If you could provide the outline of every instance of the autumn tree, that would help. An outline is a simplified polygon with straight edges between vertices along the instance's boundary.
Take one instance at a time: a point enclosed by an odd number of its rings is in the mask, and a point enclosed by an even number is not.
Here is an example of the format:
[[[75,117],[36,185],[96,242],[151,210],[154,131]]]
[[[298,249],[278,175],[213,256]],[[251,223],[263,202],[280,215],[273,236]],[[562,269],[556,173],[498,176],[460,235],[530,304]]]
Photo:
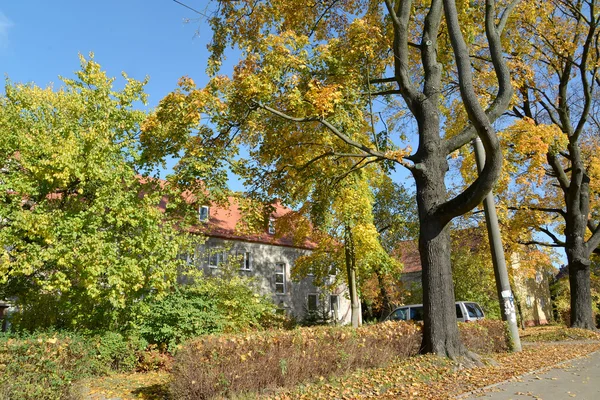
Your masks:
[[[13,299],[20,311],[16,316],[18,326],[25,329],[48,327],[72,329],[126,329],[143,313],[144,299],[161,296],[173,285],[183,264],[177,256],[187,248],[188,240],[169,217],[171,211],[159,209],[161,198],[171,192],[151,179],[141,179],[137,174],[141,164],[140,125],[147,115],[136,106],[145,100],[144,83],[124,75],[124,89],[113,88],[115,79],[107,77],[96,62],[81,57],[81,68],[74,79],[62,78],[62,88],[41,88],[32,84],[15,84],[7,81],[0,105],[0,297]]]
[[[313,204],[307,202],[300,208],[299,213],[305,213],[307,221],[314,221],[308,236],[317,246],[311,253],[298,259],[292,271],[294,277],[302,278],[310,274],[315,284],[332,290],[344,283],[349,291],[353,327],[359,325],[361,316],[360,301],[365,294],[364,285],[368,277],[377,271],[382,274],[399,268],[399,264],[383,246],[379,239],[379,234],[375,225],[373,212],[374,196],[372,189],[373,181],[365,178],[364,174],[355,174],[346,178],[344,185],[332,187],[327,197],[331,202],[324,212],[318,211],[318,217],[311,218],[310,214]],[[327,219],[319,223],[318,218]],[[363,175],[361,180],[359,175]]]
[[[210,23],[214,34],[209,48],[212,53],[208,70],[214,77],[204,89],[183,86],[178,92],[185,104],[194,104],[198,113],[209,115],[208,127],[248,147],[250,158],[239,165],[238,171],[245,174],[248,184],[266,196],[277,196],[292,205],[311,199],[317,211],[323,204],[332,185],[344,185],[344,178],[372,167],[387,173],[390,167],[406,167],[415,179],[419,221],[419,246],[423,268],[425,323],[422,350],[454,358],[469,354],[458,336],[451,276],[449,222],[479,204],[492,187],[500,172],[502,157],[492,122],[506,110],[512,96],[511,82],[502,47],[501,36],[516,2],[497,3],[493,0],[457,3],[451,0],[374,2],[344,1],[301,3],[289,1],[217,1],[212,3]],[[481,138],[486,151],[486,163],[480,176],[464,191],[452,198],[446,188],[447,156],[477,136]],[[479,98],[474,84],[471,53],[478,59],[491,59],[484,67],[495,77],[486,87],[496,87],[496,94]],[[458,104],[466,110],[468,120],[453,135],[444,135],[443,127],[452,104]],[[226,48],[234,46],[240,59],[231,77],[218,74]],[[388,106],[380,119],[369,105],[381,101]],[[412,128],[416,136],[416,152],[403,142]],[[411,123],[401,125],[398,118],[402,115],[409,116]],[[470,49],[467,42],[485,44]],[[207,95],[204,101],[193,101]]]
[[[592,312],[592,301],[590,289],[590,257],[600,243],[600,226],[598,217],[599,183],[598,166],[598,121],[599,49],[598,45],[600,16],[598,0],[553,0],[549,1],[534,1],[523,4],[521,35],[522,41],[518,54],[524,65],[519,74],[518,102],[512,110],[512,114],[521,119],[506,131],[506,141],[512,144],[509,154],[511,175],[514,179],[512,197],[508,203],[517,211],[513,218],[514,225],[522,228],[518,240],[528,244],[564,248],[568,259],[571,300],[571,326],[591,329],[595,328]]]
[[[374,189],[375,200],[373,208],[373,214],[374,224],[379,235],[379,239],[386,252],[390,255],[397,256],[401,243],[410,240],[416,240],[418,236],[418,216],[413,194],[408,191],[404,186],[392,181],[390,177],[384,175],[375,185]],[[375,276],[379,293],[379,298],[381,303],[380,318],[384,318],[392,311],[393,305],[392,293],[397,280],[393,277],[398,275],[399,270],[394,268],[382,268],[386,265],[380,265],[375,268],[373,272]]]

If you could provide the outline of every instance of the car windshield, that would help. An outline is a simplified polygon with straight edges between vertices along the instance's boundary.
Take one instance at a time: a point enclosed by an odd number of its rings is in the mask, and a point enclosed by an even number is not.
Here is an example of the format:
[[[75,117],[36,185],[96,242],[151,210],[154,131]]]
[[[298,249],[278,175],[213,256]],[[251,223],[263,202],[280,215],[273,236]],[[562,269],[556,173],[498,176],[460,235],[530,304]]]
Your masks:
[[[470,318],[483,318],[483,313],[482,311],[477,304],[473,303],[465,303],[465,306],[468,314]]]
[[[407,318],[407,312],[406,314],[407,309],[405,308],[401,308],[403,309],[398,309],[393,312],[390,316],[389,319],[392,320],[404,320],[404,322]]]

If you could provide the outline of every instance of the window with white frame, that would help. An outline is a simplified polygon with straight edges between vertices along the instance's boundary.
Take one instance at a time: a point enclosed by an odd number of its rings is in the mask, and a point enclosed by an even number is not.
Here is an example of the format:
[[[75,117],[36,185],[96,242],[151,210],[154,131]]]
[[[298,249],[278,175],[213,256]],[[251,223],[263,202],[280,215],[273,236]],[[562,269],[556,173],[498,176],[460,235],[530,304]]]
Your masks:
[[[309,312],[313,312],[317,311],[318,307],[318,295],[316,294],[308,294],[307,299],[307,309]]]
[[[198,212],[198,217],[200,222],[207,222],[209,219],[209,207],[207,206],[200,206]]]
[[[270,217],[268,223],[268,233],[272,235],[274,235],[276,231],[275,228],[275,219],[272,217]]]
[[[242,270],[246,270],[248,271],[252,269],[252,255],[249,251],[243,250],[239,250],[237,254],[240,259],[240,269]]]
[[[335,264],[331,264],[329,267],[329,276],[336,276],[337,274],[337,269]]]
[[[226,262],[226,253],[224,249],[220,248],[212,248],[208,250],[208,266],[211,268],[217,268]]]
[[[339,312],[339,296],[337,295],[330,295],[330,310],[332,314],[336,314],[334,313]]]
[[[286,294],[286,263],[275,263],[275,294]]]

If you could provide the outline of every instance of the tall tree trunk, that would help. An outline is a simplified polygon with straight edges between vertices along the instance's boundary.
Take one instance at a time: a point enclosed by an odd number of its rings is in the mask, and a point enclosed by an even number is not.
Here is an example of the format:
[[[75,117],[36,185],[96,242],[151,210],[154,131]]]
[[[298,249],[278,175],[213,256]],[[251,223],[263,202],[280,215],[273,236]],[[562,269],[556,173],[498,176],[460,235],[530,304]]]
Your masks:
[[[448,356],[453,359],[469,354],[467,350],[460,340],[456,317],[454,292],[451,265],[451,241],[448,226],[435,215],[436,207],[447,199],[447,190],[444,180],[448,165],[442,149],[439,131],[437,110],[428,115],[428,122],[422,121],[422,137],[427,138],[425,145],[418,150],[417,154],[420,158],[422,167],[413,171],[416,183],[420,225],[419,240],[419,248],[422,270],[423,301],[425,318],[421,352]]]
[[[565,201],[567,208],[567,214],[565,220],[566,251],[569,267],[569,280],[571,295],[571,327],[590,329],[595,329],[592,306],[590,275],[590,252],[585,241],[585,237],[589,215],[589,180],[583,163],[578,141],[570,138],[569,151],[572,162],[571,180],[565,195]]]
[[[592,308],[592,303],[590,283],[590,265],[577,261],[569,262],[569,279],[571,295],[571,327],[590,329],[595,329]]]
[[[353,239],[351,228],[347,225],[345,227],[345,257],[348,280],[348,286],[351,304],[351,322],[354,329],[360,325],[360,305],[357,292],[356,273],[355,259]]]

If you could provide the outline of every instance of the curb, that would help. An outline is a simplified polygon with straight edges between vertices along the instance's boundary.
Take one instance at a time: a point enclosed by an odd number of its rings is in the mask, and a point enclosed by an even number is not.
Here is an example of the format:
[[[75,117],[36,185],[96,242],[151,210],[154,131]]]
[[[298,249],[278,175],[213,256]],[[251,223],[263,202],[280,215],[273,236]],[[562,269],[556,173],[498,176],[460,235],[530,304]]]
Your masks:
[[[506,383],[517,381],[523,378],[531,375],[535,375],[541,373],[546,372],[552,369],[558,368],[566,364],[582,359],[589,357],[596,354],[600,354],[600,349],[585,355],[574,358],[560,362],[560,363],[545,367],[516,376],[504,381],[493,384],[473,390],[469,392],[463,393],[455,397],[456,400],[463,399],[473,395],[480,394],[485,394],[485,392]],[[597,343],[599,341],[592,341]]]

